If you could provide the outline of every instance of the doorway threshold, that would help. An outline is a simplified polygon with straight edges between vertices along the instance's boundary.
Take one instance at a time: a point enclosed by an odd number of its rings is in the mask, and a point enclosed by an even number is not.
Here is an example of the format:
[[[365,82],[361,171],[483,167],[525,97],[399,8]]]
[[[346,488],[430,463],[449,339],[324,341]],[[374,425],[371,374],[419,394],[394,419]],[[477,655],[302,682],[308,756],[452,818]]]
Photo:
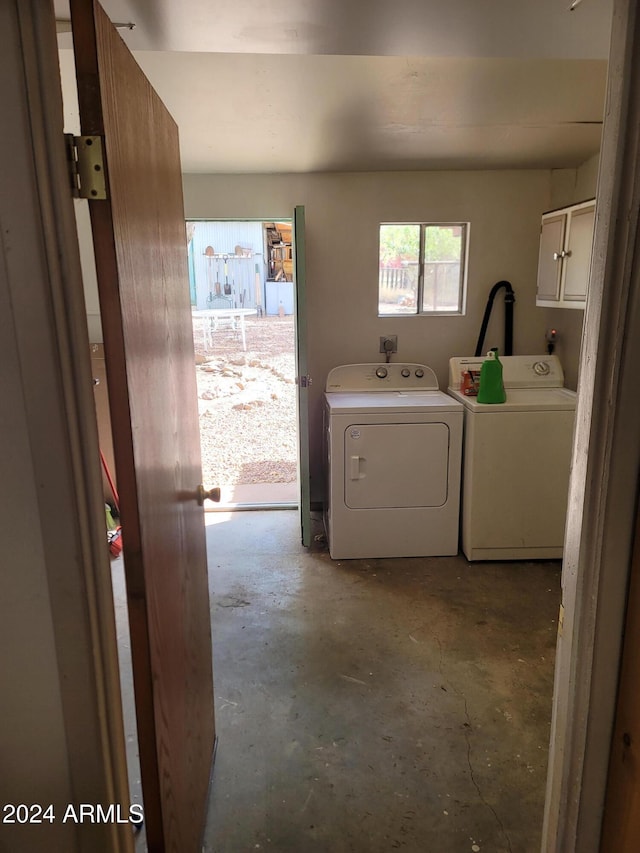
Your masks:
[[[228,485],[221,487],[221,497],[220,502],[213,505],[209,503],[207,511],[263,510],[276,509],[299,509],[299,486],[297,482],[292,483],[267,483]]]

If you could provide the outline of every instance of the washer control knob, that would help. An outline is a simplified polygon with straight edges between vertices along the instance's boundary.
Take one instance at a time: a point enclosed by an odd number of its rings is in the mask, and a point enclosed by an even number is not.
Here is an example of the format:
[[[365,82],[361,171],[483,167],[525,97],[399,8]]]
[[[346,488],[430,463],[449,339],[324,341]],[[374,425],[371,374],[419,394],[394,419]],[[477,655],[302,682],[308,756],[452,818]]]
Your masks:
[[[547,376],[550,372],[550,366],[548,362],[544,361],[539,361],[534,363],[533,368],[534,372],[539,376]]]
[[[381,379],[383,379],[387,377],[388,373],[387,368],[381,366],[377,368],[375,372],[377,377]]]
[[[410,376],[410,372],[409,368],[406,368],[406,367],[401,370],[401,375],[403,378],[407,378]]]
[[[415,371],[415,376],[418,378],[423,378],[424,376],[424,370],[421,368],[417,368]]]

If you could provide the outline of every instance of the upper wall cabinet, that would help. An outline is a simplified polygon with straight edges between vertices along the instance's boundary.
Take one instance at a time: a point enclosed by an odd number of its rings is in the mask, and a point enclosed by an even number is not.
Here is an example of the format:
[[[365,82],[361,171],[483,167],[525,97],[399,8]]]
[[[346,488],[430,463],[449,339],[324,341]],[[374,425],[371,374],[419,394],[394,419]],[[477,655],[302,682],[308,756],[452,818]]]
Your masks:
[[[595,216],[595,199],[544,214],[542,218],[538,270],[536,306],[584,309],[585,305],[589,277]]]

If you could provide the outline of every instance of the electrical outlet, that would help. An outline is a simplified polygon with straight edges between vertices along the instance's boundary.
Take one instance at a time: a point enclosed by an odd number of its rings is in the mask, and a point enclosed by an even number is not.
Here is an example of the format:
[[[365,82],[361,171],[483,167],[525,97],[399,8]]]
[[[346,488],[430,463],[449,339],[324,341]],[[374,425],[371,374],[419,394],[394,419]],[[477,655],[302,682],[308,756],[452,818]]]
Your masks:
[[[380,344],[379,353],[397,353],[397,335],[389,335],[385,336],[380,336]]]

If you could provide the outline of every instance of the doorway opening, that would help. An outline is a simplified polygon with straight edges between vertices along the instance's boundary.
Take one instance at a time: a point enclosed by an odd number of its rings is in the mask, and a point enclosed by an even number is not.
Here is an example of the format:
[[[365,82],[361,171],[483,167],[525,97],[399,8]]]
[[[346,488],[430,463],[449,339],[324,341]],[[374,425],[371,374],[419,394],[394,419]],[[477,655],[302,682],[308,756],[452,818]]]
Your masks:
[[[187,225],[188,255],[204,484],[221,487],[221,499],[216,508],[293,507],[299,503],[297,405],[295,377],[296,328],[292,252],[292,224],[290,220],[251,221],[188,220]]]

